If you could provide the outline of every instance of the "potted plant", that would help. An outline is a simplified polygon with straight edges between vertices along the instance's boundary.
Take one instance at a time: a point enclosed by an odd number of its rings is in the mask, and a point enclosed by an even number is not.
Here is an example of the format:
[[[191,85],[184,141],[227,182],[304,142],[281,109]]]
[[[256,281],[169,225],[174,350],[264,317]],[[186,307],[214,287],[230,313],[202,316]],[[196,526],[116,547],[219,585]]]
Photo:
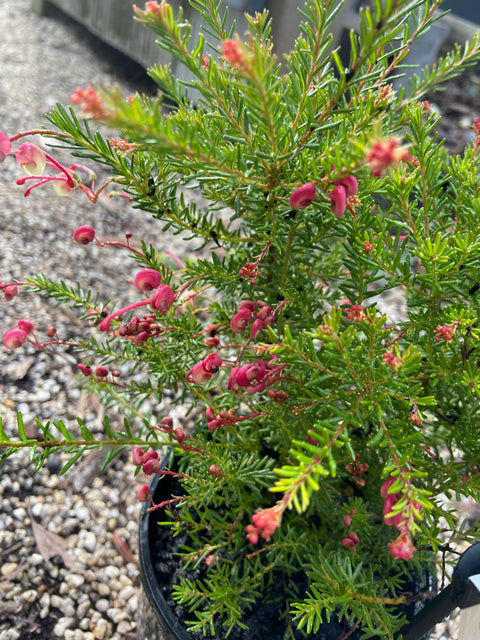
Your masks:
[[[474,121],[472,145],[452,158],[434,134],[438,118],[423,96],[480,58],[479,39],[453,50],[396,91],[391,88],[412,42],[436,20],[439,1],[395,0],[362,10],[359,35],[352,33],[348,53],[330,49],[329,27],[341,4],[333,0],[307,0],[295,49],[280,63],[273,54],[268,13],[248,17],[250,32],[241,36],[226,28],[226,13],[215,0],[190,0],[203,22],[203,35],[193,39],[190,24],[166,2],[149,1],[135,16],[156,32],[158,43],[189,71],[191,80],[178,81],[162,66],[149,72],[160,88],[159,97],[121,96],[116,89],[80,88],[71,99],[81,112],[58,105],[48,116],[52,128],[39,130],[82,160],[67,167],[26,138],[37,132],[0,133],[0,160],[12,156],[28,174],[16,182],[29,193],[51,183],[60,195],[86,195],[90,201],[121,195],[155,223],[195,241],[195,256],[174,256],[168,248],[134,244],[130,236],[104,242],[88,224],[73,230],[73,241],[104,248],[118,247],[139,266],[130,288],[137,291],[134,304],[121,301],[128,264],[119,265],[119,302],[108,292],[86,292],[43,274],[0,285],[7,301],[23,290],[41,294],[75,309],[88,328],[85,334],[64,336],[25,317],[3,331],[5,348],[72,346],[78,355],[79,377],[110,406],[120,408],[126,418],[120,431],[105,421],[105,438],[98,440],[85,424],[39,423],[42,438],[28,438],[19,415],[17,438],[0,428],[3,459],[22,447],[30,447],[35,469],[54,451],[66,450],[65,471],[89,448],[108,447],[106,463],[129,446],[139,474],[174,478],[173,493],[156,504],[146,483],[138,496],[180,543],[180,580],[172,587],[175,601],[189,608],[188,631],[230,638],[258,601],[276,601],[284,627],[276,637],[316,633],[330,615],[367,637],[393,638],[405,622],[396,606],[427,597],[408,594],[413,575],[423,575],[438,552],[447,558],[456,540],[474,541],[476,531],[458,523],[445,498],[479,496],[480,360],[477,353],[479,300],[478,162],[480,123]],[[138,408],[145,397],[161,399],[167,389],[173,406],[190,416],[192,429],[182,428],[170,414],[142,416]],[[111,176],[98,187],[90,162],[99,162]],[[394,315],[384,301],[394,291],[403,312]],[[194,190],[203,196],[200,203],[187,197]],[[174,456],[168,463],[161,459],[167,448]]]

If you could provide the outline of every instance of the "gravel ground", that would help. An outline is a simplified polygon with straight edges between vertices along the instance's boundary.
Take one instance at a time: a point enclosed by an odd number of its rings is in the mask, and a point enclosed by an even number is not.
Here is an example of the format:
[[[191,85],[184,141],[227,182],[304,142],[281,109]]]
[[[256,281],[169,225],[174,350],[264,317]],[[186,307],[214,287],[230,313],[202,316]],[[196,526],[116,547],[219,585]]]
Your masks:
[[[26,451],[7,460],[0,473],[0,639],[132,640],[136,635],[137,590],[139,581],[136,557],[139,507],[132,465],[126,455],[118,459],[105,473],[100,470],[102,455],[91,454],[74,470],[59,478],[51,473],[58,470],[62,457],[49,459],[49,465],[33,476]],[[68,198],[58,198],[49,185],[34,190],[28,199],[14,182],[20,175],[16,163],[9,158],[0,168],[1,235],[0,278],[3,282],[22,279],[37,272],[60,275],[72,285],[76,280],[109,298],[114,284],[133,278],[135,266],[118,250],[79,246],[72,241],[73,229],[82,224],[92,225],[103,240],[123,238],[126,231],[134,231],[134,238],[146,237],[157,246],[184,252],[184,243],[152,230],[148,215],[133,211],[124,200],[110,200],[92,206],[80,192]],[[0,43],[0,129],[10,135],[46,124],[43,115],[58,101],[67,104],[76,86],[117,83],[127,96],[141,84],[144,90],[148,89],[144,74],[61,15],[41,19],[30,12],[30,0],[1,0],[0,5],[2,36]],[[16,412],[21,409],[28,434],[36,435],[35,417],[45,420],[61,418],[72,426],[76,415],[82,416],[93,433],[98,432],[103,413],[99,403],[76,387],[74,354],[31,348],[13,352],[0,351],[0,411],[7,433],[13,433]],[[27,318],[35,324],[41,337],[49,326],[55,325],[62,336],[68,336],[78,329],[74,315],[56,309],[34,296],[19,295],[11,302],[0,301],[0,328],[15,326],[18,318]]]
[[[25,451],[7,461],[0,472],[0,640],[64,638],[68,640],[133,640],[136,636],[137,591],[139,580],[136,558],[138,513],[133,467],[126,456],[120,458],[105,472],[100,471],[101,455],[92,453],[74,470],[59,478],[54,474],[63,459],[51,458],[48,465],[34,476]],[[91,224],[102,239],[122,238],[130,230],[139,238],[148,234],[149,243],[181,252],[193,249],[177,238],[168,238],[150,226],[148,216],[133,212],[125,201],[111,201],[93,206],[77,192],[70,198],[58,198],[48,185],[36,190],[25,200],[22,188],[14,184],[19,175],[16,163],[7,161],[0,167],[1,230],[0,275],[1,281],[22,280],[33,273],[60,274],[70,284],[77,280],[107,297],[111,296],[114,283],[131,278],[135,270],[117,251],[77,245],[72,242],[73,229],[82,224]],[[30,0],[1,0],[0,7],[1,40],[0,45],[0,129],[10,135],[42,125],[44,114],[58,101],[66,104],[77,86],[118,83],[127,95],[142,84],[145,91],[149,86],[139,71],[60,14],[41,19],[30,12]],[[12,434],[16,411],[22,410],[28,434],[36,435],[35,416],[43,421],[60,418],[74,425],[74,417],[79,414],[94,433],[98,432],[103,414],[100,404],[76,387],[74,372],[76,360],[73,354],[31,348],[8,353],[0,349],[0,411],[6,432]],[[19,295],[11,303],[0,301],[0,326],[4,331],[23,317],[35,322],[41,336],[53,324],[63,336],[77,329],[75,316],[52,308],[34,296]],[[456,638],[455,623],[444,623],[434,636],[446,640]],[[160,413],[169,413],[169,407],[152,407]]]

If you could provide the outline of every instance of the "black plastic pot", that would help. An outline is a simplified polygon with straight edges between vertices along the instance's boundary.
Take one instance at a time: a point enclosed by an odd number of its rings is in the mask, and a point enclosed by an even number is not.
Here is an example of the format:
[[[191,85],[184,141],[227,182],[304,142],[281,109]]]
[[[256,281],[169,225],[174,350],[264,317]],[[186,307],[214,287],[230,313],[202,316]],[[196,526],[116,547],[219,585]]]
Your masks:
[[[139,550],[142,584],[143,588],[140,595],[137,640],[192,640],[192,636],[178,618],[173,608],[166,602],[155,566],[157,561],[154,549],[161,532],[158,522],[163,517],[160,511],[148,512],[149,502],[143,505],[140,519],[139,538]],[[155,476],[150,483],[150,490],[156,504],[169,498],[177,485],[175,479],[170,476]],[[330,622],[322,625],[318,632],[309,636],[309,640],[337,640],[345,635],[346,629],[333,616]],[[436,580],[426,571],[422,578],[408,586],[408,591],[415,593],[436,589]],[[259,632],[252,637],[259,638],[267,637],[259,628],[259,621],[269,617],[278,631],[278,616],[267,607],[251,623],[251,627]],[[412,603],[401,608],[409,621],[423,607],[423,603]],[[348,636],[350,640],[356,640],[360,634],[357,630]]]

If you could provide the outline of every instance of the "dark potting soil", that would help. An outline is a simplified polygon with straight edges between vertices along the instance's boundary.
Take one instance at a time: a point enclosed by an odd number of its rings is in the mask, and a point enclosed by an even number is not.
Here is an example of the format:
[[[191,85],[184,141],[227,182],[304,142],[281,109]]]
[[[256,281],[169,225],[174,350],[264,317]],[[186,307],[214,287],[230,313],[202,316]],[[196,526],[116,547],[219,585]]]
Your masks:
[[[190,542],[187,532],[174,536],[168,526],[159,526],[157,522],[166,520],[163,510],[150,514],[149,532],[153,571],[160,591],[169,607],[186,628],[186,621],[194,619],[194,615],[189,612],[187,607],[177,604],[173,597],[173,585],[180,583],[180,575],[193,581],[204,578],[207,568],[188,571],[182,570],[177,553]],[[251,611],[246,611],[241,620],[248,626],[247,630],[235,626],[227,640],[282,640],[287,629],[287,622],[279,618],[279,611],[286,609],[282,605],[284,594],[280,587],[284,581],[278,580],[279,589],[271,595],[270,599],[259,602]],[[299,630],[294,630],[293,637],[297,640],[304,640],[307,636],[309,640],[358,640],[362,632],[357,629],[350,631],[350,627],[345,620],[339,621],[336,616],[332,616],[329,622],[325,622],[316,633],[307,635]],[[165,477],[157,484],[157,491],[152,491],[156,504],[173,495],[181,495],[180,485],[173,477]],[[406,586],[406,591],[416,594],[435,588],[434,580],[428,573],[422,578]],[[188,632],[192,640],[203,640],[207,639],[224,640],[223,628],[219,620],[217,633],[213,635],[205,635],[200,631]],[[422,605],[418,603],[412,603],[398,609],[410,620]],[[288,638],[292,638],[289,632]]]

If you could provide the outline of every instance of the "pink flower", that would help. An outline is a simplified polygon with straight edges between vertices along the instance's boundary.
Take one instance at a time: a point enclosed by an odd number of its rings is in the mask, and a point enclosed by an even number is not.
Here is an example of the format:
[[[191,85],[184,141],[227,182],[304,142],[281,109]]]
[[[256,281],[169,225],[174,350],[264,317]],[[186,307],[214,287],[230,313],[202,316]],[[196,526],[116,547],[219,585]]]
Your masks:
[[[77,365],[77,369],[86,377],[90,376],[92,373],[92,368],[88,366],[81,363],[80,363],[78,364]]]
[[[252,317],[252,312],[249,308],[245,307],[239,310],[232,318],[230,324],[230,328],[234,334],[240,334],[244,332],[247,324]]]
[[[345,187],[341,185],[337,185],[331,192],[329,196],[331,203],[331,207],[332,211],[336,217],[342,217],[345,212],[347,204],[347,192]]]
[[[82,113],[85,117],[99,119],[107,118],[109,114],[98,91],[92,87],[88,87],[86,90],[78,87],[72,95],[71,98],[72,104],[78,104],[82,105]]]
[[[31,143],[23,143],[15,152],[16,161],[28,175],[41,174],[46,166],[46,157],[43,151],[42,151],[35,145]]]
[[[151,303],[152,309],[162,314],[166,313],[169,309],[175,300],[175,295],[173,291],[169,285],[163,284],[156,288],[153,294]]]
[[[139,271],[136,275],[134,280],[135,284],[140,291],[145,292],[150,291],[158,287],[160,283],[161,279],[161,274],[157,270],[153,269],[144,269]]]
[[[211,353],[203,360],[194,365],[190,371],[186,375],[186,381],[192,383],[199,383],[201,384],[208,381],[219,369],[223,361],[218,354]]]
[[[132,453],[132,461],[135,466],[138,466],[142,464],[143,451],[142,451],[141,447],[137,446],[133,448]]]
[[[11,285],[7,285],[3,288],[5,300],[10,301],[17,295],[18,291],[18,286],[15,284],[9,284]]]
[[[148,486],[149,485],[143,485],[138,489],[137,494],[137,499],[141,502],[145,502],[149,499],[150,495],[150,490]]]
[[[22,319],[18,321],[17,326],[27,334],[28,334],[32,333],[35,329],[35,327],[33,323],[25,319]]]
[[[102,366],[98,366],[95,370],[95,375],[98,377],[107,377],[108,375],[108,370],[106,367]]]
[[[73,235],[74,241],[80,244],[85,245],[93,241],[95,237],[95,231],[92,227],[88,226],[83,226],[76,229],[75,230]]]
[[[358,191],[358,182],[354,176],[347,176],[336,180],[332,183],[338,186],[343,186],[345,189],[347,197],[348,198],[355,196]]]
[[[222,42],[222,51],[224,59],[233,67],[245,71],[249,70],[249,65],[246,53],[239,39],[234,40],[228,39]]]
[[[11,148],[11,142],[8,136],[2,132],[0,132],[0,162],[3,162],[7,154],[10,152]]]
[[[401,533],[393,542],[389,544],[389,548],[392,556],[399,559],[408,560],[412,558],[415,548],[408,533]]]
[[[23,330],[17,327],[9,330],[4,334],[3,339],[3,343],[6,348],[12,350],[18,348],[23,345],[26,341],[27,337],[27,333]]]
[[[253,524],[247,526],[246,528],[248,541],[252,544],[256,544],[260,537],[265,540],[268,541],[272,535],[281,523],[283,511],[283,506],[278,504],[273,507],[257,511],[251,518]]]
[[[292,209],[303,209],[309,206],[313,201],[316,197],[316,188],[314,183],[308,182],[303,185],[295,190],[290,196],[289,203]]]
[[[360,541],[356,533],[352,531],[348,533],[346,537],[342,539],[341,543],[343,547],[349,548],[354,554],[356,551],[356,545],[358,545]]]
[[[382,175],[388,167],[399,164],[401,161],[405,161],[409,159],[409,152],[405,147],[401,147],[396,139],[379,140],[375,141],[368,152],[366,158],[370,165],[372,174],[375,178]]]

